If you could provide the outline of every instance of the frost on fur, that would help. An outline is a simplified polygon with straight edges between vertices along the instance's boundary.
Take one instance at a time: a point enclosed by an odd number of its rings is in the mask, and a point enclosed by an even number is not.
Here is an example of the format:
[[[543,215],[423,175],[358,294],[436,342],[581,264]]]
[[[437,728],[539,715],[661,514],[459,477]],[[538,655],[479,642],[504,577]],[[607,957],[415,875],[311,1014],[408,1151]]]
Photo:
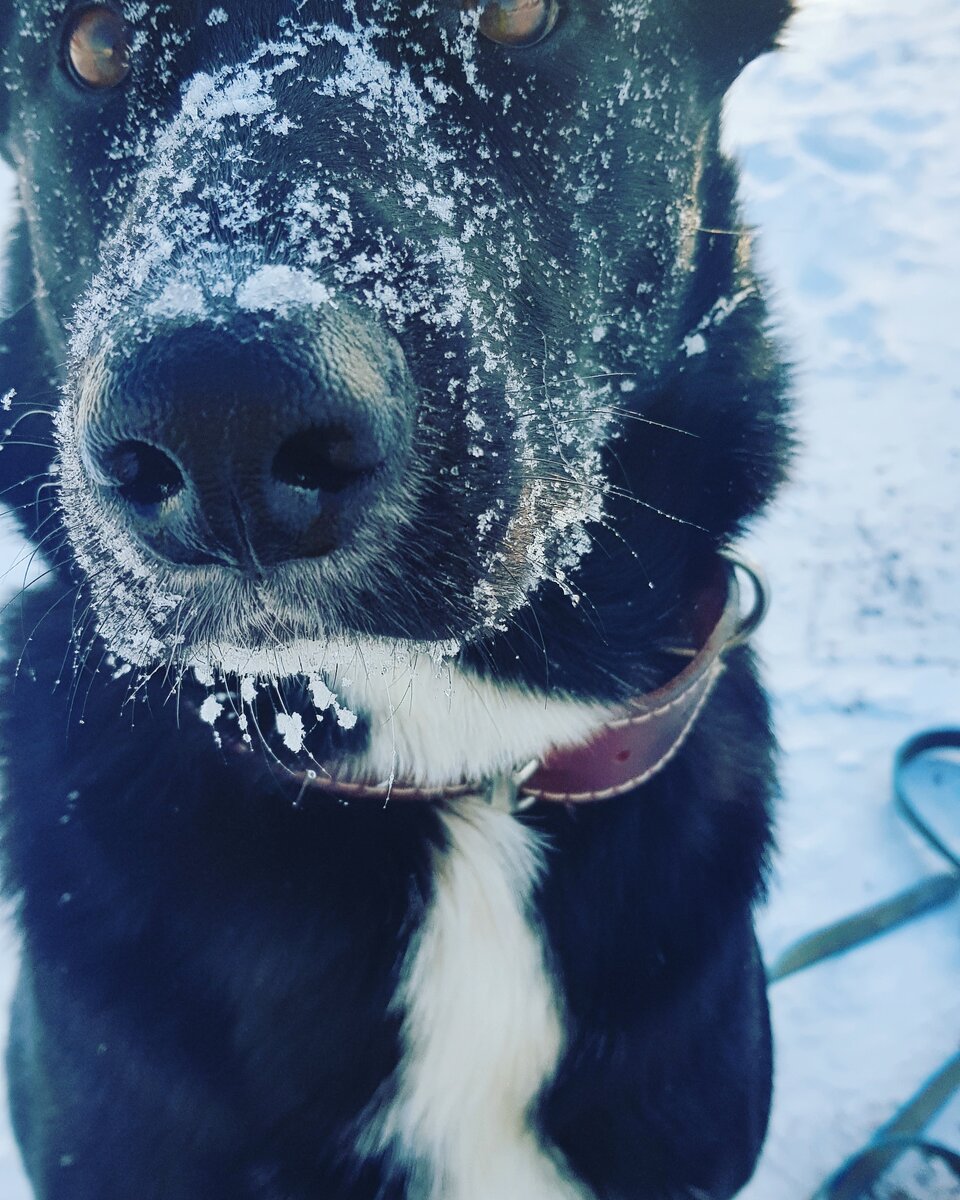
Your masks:
[[[429,643],[396,641],[396,653],[455,654],[462,642],[503,628],[536,589],[556,585],[577,605],[576,571],[591,547],[591,528],[605,519],[606,481],[600,454],[616,429],[618,401],[638,369],[661,355],[660,328],[630,296],[624,281],[634,265],[602,245],[589,216],[568,232],[576,253],[564,261],[536,220],[536,207],[502,186],[513,165],[498,161],[498,126],[503,122],[537,154],[547,118],[552,119],[554,186],[588,212],[630,146],[617,125],[639,96],[654,105],[663,85],[653,66],[615,74],[565,113],[531,113],[521,89],[495,98],[485,90],[476,58],[476,13],[467,14],[428,51],[418,44],[399,64],[385,0],[363,21],[349,5],[342,23],[307,24],[288,17],[241,62],[193,75],[182,88],[179,112],[159,130],[118,135],[110,155],[128,164],[127,180],[108,198],[111,218],[91,284],[76,311],[70,342],[70,371],[57,424],[65,524],[92,594],[99,632],[113,652],[146,671],[196,668],[207,678],[281,679],[288,670],[333,689],[330,645],[354,645],[366,633],[358,589],[375,596],[414,586],[393,576],[396,538],[414,538],[421,497],[431,488],[448,488],[454,508],[509,458],[520,484],[512,501],[493,493],[481,503],[458,551],[475,564],[458,610]],[[88,481],[77,422],[118,346],[147,342],[155,332],[203,321],[216,325],[241,312],[261,321],[298,320],[308,337],[311,319],[342,308],[363,313],[405,348],[434,338],[451,364],[447,378],[416,376],[419,438],[404,518],[360,556],[345,549],[308,568],[285,563],[267,580],[198,579],[199,571],[162,563],[137,546]],[[639,208],[631,238],[662,243],[663,220],[679,240],[696,215],[688,203],[654,219]],[[488,120],[457,142],[443,136],[469,93],[486,106]],[[551,298],[561,332],[537,328],[527,316],[531,289]],[[667,162],[688,152],[682,131],[665,132],[661,152]],[[273,146],[295,139],[280,176],[264,168]],[[443,466],[440,454],[453,429],[465,444],[461,461]],[[276,614],[281,592],[286,609],[299,602],[303,617],[293,635]],[[636,13],[616,10],[625,43],[636,38]],[[304,128],[302,93],[309,88],[317,127]],[[351,709],[331,702],[318,708],[349,725]],[[302,736],[291,714],[280,732],[288,746]],[[229,25],[226,10],[214,9],[207,22]],[[584,300],[583,277],[595,281]]]

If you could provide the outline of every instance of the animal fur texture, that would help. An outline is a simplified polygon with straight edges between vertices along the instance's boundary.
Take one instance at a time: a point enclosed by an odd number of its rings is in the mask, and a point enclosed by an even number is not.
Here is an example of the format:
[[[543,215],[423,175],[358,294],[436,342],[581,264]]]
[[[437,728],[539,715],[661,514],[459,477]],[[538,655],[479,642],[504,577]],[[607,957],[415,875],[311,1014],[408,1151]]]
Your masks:
[[[535,804],[515,814],[485,804],[485,782],[599,731],[628,700],[666,682],[718,557],[773,494],[789,450],[784,377],[736,208],[734,168],[718,150],[721,98],[746,62],[775,45],[788,0],[436,0],[176,0],[101,4],[0,0],[0,130],[18,181],[19,217],[8,244],[0,387],[8,413],[0,486],[45,566],[7,612],[3,694],[3,881],[16,902],[24,949],[8,1055],[13,1122],[37,1200],[728,1200],[750,1176],[766,1130],[771,1066],[765,983],[751,924],[769,851],[774,747],[749,649],[738,647],[679,753],[641,789],[592,805]],[[349,800],[314,786],[318,778],[470,787],[466,796],[436,801]]]

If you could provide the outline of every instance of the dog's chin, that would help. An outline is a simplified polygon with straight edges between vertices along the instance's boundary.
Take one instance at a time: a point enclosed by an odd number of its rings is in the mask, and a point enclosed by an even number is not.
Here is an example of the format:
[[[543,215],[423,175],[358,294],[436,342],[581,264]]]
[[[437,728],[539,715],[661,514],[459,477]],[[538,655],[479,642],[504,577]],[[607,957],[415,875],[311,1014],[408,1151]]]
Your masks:
[[[376,570],[365,561],[294,560],[256,579],[215,565],[181,568],[162,565],[142,554],[119,555],[111,544],[119,572],[89,576],[100,636],[119,661],[132,667],[139,686],[151,679],[167,693],[172,688],[231,760],[255,767],[266,762],[295,779],[312,772],[368,781],[400,780],[429,787],[485,779],[545,755],[551,747],[584,739],[609,718],[608,706],[478,676],[464,663],[463,647],[486,638],[528,599],[515,582],[476,584],[479,570],[459,589],[448,585],[443,595],[419,591],[418,576],[392,580],[388,566]],[[94,555],[77,553],[84,566]]]
[[[216,653],[210,645],[196,651],[181,679],[181,704],[209,726],[213,738],[233,764],[258,770],[265,766],[295,783],[309,782],[314,777],[378,783],[397,781],[426,787],[480,781],[544,756],[551,747],[583,740],[610,718],[608,706],[477,677],[460,663],[456,642],[413,642],[357,635]]]

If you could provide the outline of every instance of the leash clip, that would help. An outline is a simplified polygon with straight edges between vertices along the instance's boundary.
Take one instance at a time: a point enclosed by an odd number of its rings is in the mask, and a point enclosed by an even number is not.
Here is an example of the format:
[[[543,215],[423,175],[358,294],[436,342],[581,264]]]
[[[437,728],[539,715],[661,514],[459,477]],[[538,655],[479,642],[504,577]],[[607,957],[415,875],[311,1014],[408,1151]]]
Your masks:
[[[531,796],[521,797],[520,793],[521,789],[539,767],[539,760],[534,758],[515,771],[498,774],[489,778],[484,785],[483,796],[486,803],[496,810],[509,814],[521,812],[532,805],[537,797]]]

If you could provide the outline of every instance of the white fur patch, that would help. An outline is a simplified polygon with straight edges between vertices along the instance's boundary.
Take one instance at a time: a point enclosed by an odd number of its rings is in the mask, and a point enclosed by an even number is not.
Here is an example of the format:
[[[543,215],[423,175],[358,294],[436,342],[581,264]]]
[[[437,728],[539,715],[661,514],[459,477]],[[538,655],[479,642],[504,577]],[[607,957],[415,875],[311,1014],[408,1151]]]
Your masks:
[[[449,661],[437,661],[427,654],[398,657],[394,648],[386,656],[376,654],[374,646],[359,642],[352,669],[341,669],[336,688],[350,709],[368,714],[371,726],[370,740],[363,762],[364,777],[397,778],[424,784],[441,784],[464,779],[480,779],[524,765],[527,761],[544,756],[552,747],[582,742],[611,719],[611,707],[577,700],[555,693],[549,695],[472,676]]]
[[[530,893],[541,863],[534,835],[510,817],[471,799],[445,809],[443,818],[449,846],[436,852],[434,896],[422,927],[411,946],[394,1005],[403,1016],[403,1057],[395,1081],[396,1093],[386,1112],[379,1114],[360,1140],[360,1153],[385,1152],[409,1179],[410,1200],[589,1200],[589,1192],[571,1176],[559,1152],[542,1142],[529,1117],[538,1095],[554,1074],[563,1046],[563,1028],[557,997],[545,963],[542,942],[526,916]]]
[[[201,682],[215,689],[219,670],[237,674],[256,695],[260,683],[297,677],[309,681],[315,713],[303,712],[305,726],[320,712],[332,708],[342,726],[361,715],[369,720],[369,742],[361,757],[337,765],[338,778],[382,782],[395,780],[427,786],[486,779],[515,769],[546,755],[551,748],[585,741],[620,711],[614,706],[575,699],[558,691],[546,693],[475,676],[456,664],[457,643],[400,642],[359,636],[349,639],[297,642],[256,652],[217,646],[219,660],[211,666],[208,659],[198,658],[190,664]]]

